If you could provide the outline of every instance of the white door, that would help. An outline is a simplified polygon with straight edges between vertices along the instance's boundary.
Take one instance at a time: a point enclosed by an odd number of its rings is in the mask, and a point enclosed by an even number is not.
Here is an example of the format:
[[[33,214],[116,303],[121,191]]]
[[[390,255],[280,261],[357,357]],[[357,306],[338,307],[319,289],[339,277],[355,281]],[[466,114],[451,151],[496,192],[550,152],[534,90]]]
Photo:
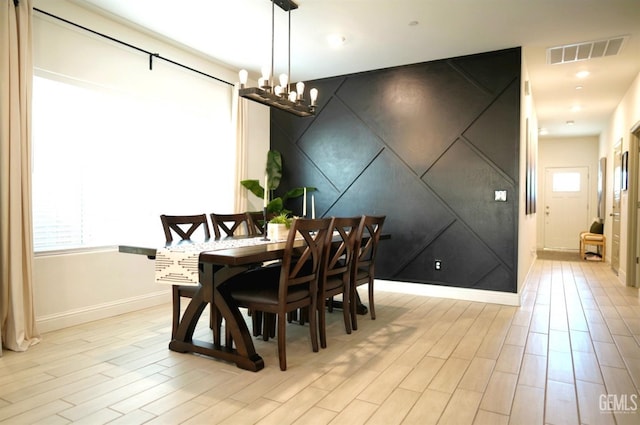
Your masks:
[[[588,215],[588,167],[576,167],[562,168],[548,167],[545,171],[544,247],[548,249],[579,250],[579,233],[588,229],[590,225]]]
[[[620,263],[620,221],[621,217],[620,213],[621,189],[621,143],[619,143],[614,147],[613,160],[613,176],[612,211],[610,215],[612,224],[611,251],[611,266],[613,271],[618,275]]]

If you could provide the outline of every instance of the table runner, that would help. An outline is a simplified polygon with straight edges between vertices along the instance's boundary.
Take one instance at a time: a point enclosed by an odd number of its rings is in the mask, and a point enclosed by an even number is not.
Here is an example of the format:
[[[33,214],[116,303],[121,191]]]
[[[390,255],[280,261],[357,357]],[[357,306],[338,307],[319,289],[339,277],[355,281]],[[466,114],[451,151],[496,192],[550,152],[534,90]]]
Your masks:
[[[260,237],[253,238],[225,239],[199,243],[186,243],[157,249],[155,264],[155,283],[177,285],[186,285],[195,286],[199,285],[199,256],[201,252],[212,251],[238,247],[259,245],[273,242]]]

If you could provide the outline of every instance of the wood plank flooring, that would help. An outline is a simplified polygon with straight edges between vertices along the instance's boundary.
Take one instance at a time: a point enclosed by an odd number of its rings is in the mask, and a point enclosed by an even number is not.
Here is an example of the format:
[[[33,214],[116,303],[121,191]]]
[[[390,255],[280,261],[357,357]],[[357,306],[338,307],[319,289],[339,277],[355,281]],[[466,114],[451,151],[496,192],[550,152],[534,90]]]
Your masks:
[[[371,424],[640,424],[640,302],[637,289],[620,286],[607,264],[537,260],[520,307],[514,307],[376,291],[376,321],[360,316],[358,331],[345,335],[340,310],[328,315],[328,348],[312,353],[306,326],[288,325],[288,371],[279,371],[275,341],[254,340],[267,366],[258,373],[244,371],[223,362],[195,355],[174,353],[167,349],[170,332],[170,304],[44,334],[42,342],[25,353],[5,352],[0,359],[0,424],[102,424]],[[206,339],[208,318],[204,317],[197,333]]]

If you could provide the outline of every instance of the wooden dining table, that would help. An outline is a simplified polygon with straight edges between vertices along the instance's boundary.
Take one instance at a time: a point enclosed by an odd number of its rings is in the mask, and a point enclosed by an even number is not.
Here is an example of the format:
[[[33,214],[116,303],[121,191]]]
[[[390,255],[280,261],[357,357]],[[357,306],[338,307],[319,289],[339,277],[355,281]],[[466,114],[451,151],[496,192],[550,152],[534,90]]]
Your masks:
[[[178,326],[176,334],[170,342],[169,347],[172,351],[197,353],[235,363],[240,368],[252,371],[258,371],[264,368],[264,361],[256,351],[251,335],[240,309],[228,292],[223,284],[233,277],[265,262],[282,259],[286,242],[274,242],[270,243],[206,251],[199,253],[200,275],[200,284],[186,308]],[[193,339],[197,323],[208,304],[224,318],[225,328],[228,338],[213,338],[212,342]],[[119,252],[143,255],[154,260],[158,249],[149,246],[139,245],[119,245]],[[189,242],[180,240],[180,245]],[[169,248],[172,243],[164,246]]]
[[[264,361],[256,351],[251,334],[238,305],[228,292],[228,285],[222,285],[237,275],[259,266],[266,262],[282,259],[286,243],[282,241],[204,251],[200,253],[198,261],[200,266],[199,281],[195,295],[191,299],[180,320],[177,331],[169,344],[169,350],[184,353],[197,353],[235,363],[240,368],[252,371],[258,371],[264,368]],[[219,313],[224,320],[227,338],[213,337],[212,342],[193,339],[194,332],[203,312],[209,304],[212,308],[212,312]],[[150,244],[136,244],[132,245],[119,245],[119,252],[146,256],[150,259],[155,259],[158,249]],[[358,299],[356,308],[358,314],[367,314],[368,310]],[[157,247],[170,247],[193,242],[188,241],[174,241]],[[383,234],[380,239],[389,239],[391,235]],[[334,302],[335,307],[341,308],[341,302]],[[295,243],[303,247],[304,241],[300,240]],[[234,236],[221,239],[235,239]]]

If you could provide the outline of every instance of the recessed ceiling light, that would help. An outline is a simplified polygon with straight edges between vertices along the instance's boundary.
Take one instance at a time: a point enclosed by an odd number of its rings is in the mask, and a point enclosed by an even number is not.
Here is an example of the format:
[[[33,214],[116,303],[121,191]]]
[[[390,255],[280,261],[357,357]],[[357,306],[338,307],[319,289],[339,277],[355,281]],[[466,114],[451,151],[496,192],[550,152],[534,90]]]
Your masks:
[[[590,75],[590,72],[585,70],[581,71],[580,70],[577,74],[576,72],[576,77],[581,79],[584,78],[585,78]]]
[[[341,46],[345,44],[346,40],[346,39],[343,35],[339,34],[332,34],[327,37],[327,41],[330,46],[334,48],[336,48]]]
[[[565,124],[569,125],[573,125],[576,123],[572,120],[569,120],[565,122],[567,123]]]
[[[539,129],[539,135],[548,135],[548,129],[543,127]]]
[[[415,20],[411,21],[410,21],[408,25],[411,26],[415,26],[419,25],[419,21]]]
[[[573,112],[578,112],[582,110],[582,107],[579,105],[576,105],[572,106],[570,110]]]
[[[584,87],[581,85],[579,85],[574,88],[577,90],[582,90]]]

